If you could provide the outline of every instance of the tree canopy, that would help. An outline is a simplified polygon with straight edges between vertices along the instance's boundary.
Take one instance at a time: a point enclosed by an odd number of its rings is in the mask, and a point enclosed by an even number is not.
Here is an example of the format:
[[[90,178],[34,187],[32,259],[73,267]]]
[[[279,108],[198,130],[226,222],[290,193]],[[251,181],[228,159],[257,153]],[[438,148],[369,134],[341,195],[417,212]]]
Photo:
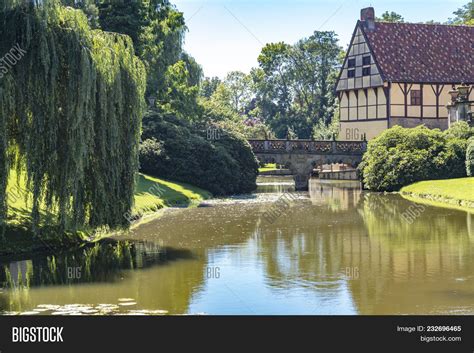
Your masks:
[[[264,47],[258,59],[260,67],[253,72],[258,88],[257,104],[261,111],[264,120],[268,122],[278,137],[285,137],[291,129],[298,137],[303,138],[311,137],[313,127],[319,123],[327,126],[331,121],[335,106],[334,86],[337,76],[340,50],[336,34],[332,32],[316,32],[312,36],[298,41],[294,46],[282,42],[269,44]]]
[[[389,12],[390,11],[385,11],[381,16],[376,18],[377,21],[387,22],[398,23],[404,22],[404,20],[403,16],[393,11]]]
[[[453,13],[455,16],[454,18],[449,20],[449,23],[455,24],[459,24],[474,25],[474,2],[470,0],[467,4],[462,7],[458,9]]]

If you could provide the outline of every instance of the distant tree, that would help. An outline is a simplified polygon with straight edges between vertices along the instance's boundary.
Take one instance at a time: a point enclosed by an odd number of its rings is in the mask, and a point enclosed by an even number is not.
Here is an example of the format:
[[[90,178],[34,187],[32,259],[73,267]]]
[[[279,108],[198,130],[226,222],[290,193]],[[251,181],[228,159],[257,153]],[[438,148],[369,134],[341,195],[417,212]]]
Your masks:
[[[459,24],[474,25],[474,1],[470,1],[465,5],[454,12],[452,13],[457,17],[453,17],[455,18],[449,20],[448,23],[455,24]]]
[[[200,88],[201,88],[200,92],[201,96],[205,98],[209,98],[213,95],[221,81],[218,77],[211,77],[213,78],[206,77],[203,81]]]
[[[334,87],[337,76],[337,69],[341,49],[338,44],[337,35],[333,32],[316,32],[308,38],[302,39],[292,46],[285,43],[272,43],[265,46],[259,57],[259,68],[252,73],[257,91],[256,103],[260,110],[264,121],[270,125],[278,137],[285,138],[291,130],[300,138],[311,138],[314,126],[320,123],[326,126],[330,124],[334,111],[335,98],[334,93]]]
[[[249,106],[253,96],[252,81],[251,76],[242,72],[236,71],[231,71],[226,77],[223,83],[228,93],[227,96],[228,102],[234,111],[242,115],[246,114],[246,110]]]
[[[166,90],[157,102],[157,106],[161,111],[174,114],[178,117],[190,121],[195,121],[200,119],[201,115],[200,107],[197,100],[199,92],[199,87],[196,85],[191,85],[192,78],[186,64],[182,59],[173,65],[169,66],[165,74],[165,80],[164,82]]]
[[[404,22],[404,18],[399,14],[393,11],[389,12],[388,10],[381,15],[381,17],[375,18],[379,21],[385,22],[400,23]]]

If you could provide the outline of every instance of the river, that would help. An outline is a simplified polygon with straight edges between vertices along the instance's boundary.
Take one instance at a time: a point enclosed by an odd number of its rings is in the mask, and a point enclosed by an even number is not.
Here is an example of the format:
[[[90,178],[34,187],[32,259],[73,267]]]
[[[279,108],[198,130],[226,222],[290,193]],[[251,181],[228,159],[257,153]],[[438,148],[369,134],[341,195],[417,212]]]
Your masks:
[[[310,315],[369,314],[474,314],[474,214],[449,209],[417,205],[394,194],[384,195],[362,191],[357,182],[311,180],[309,192],[296,193],[289,179],[279,180],[261,178],[258,192],[254,195],[206,202],[205,207],[186,209],[168,209],[158,218],[144,224],[125,235],[77,251],[12,261],[0,261],[0,310],[1,314],[58,315],[130,314],[134,315],[187,314],[299,314]]]

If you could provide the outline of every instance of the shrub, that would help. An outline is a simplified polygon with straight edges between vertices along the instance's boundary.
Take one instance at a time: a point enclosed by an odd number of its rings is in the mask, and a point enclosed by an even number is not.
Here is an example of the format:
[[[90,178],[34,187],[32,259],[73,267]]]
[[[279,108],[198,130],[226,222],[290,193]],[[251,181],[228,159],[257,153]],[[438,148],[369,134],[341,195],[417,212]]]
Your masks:
[[[367,151],[364,155],[363,160],[359,167],[363,180],[364,186],[374,191],[395,191],[406,185],[419,181],[433,179],[457,178],[466,176],[464,164],[467,141],[461,137],[467,136],[458,133],[461,128],[457,126],[456,131],[441,132],[437,129],[432,130],[422,126],[414,128],[404,128],[396,126],[385,131],[380,136],[369,142]]]
[[[163,151],[163,144],[154,138],[150,138],[152,139],[147,139],[141,143],[139,151],[140,155],[140,163],[142,169],[149,170],[153,168],[159,162],[159,158]]]
[[[474,127],[470,127],[468,123],[464,121],[460,121],[453,124],[449,129],[444,131],[444,134],[448,139],[455,138],[466,140],[474,136]]]
[[[473,177],[474,175],[474,138],[470,138],[466,154],[466,167],[467,175]]]
[[[256,187],[256,179],[258,172],[258,164],[248,142],[239,134],[232,132],[221,133],[216,140],[207,140],[205,130],[193,128],[190,124],[171,115],[165,115],[157,113],[151,113],[143,119],[143,142],[140,155],[141,170],[145,173],[155,176],[188,183],[198,186],[209,191],[215,195],[223,195],[252,192]],[[154,143],[150,142],[151,138],[161,142],[159,147]],[[156,153],[149,150],[158,151]]]

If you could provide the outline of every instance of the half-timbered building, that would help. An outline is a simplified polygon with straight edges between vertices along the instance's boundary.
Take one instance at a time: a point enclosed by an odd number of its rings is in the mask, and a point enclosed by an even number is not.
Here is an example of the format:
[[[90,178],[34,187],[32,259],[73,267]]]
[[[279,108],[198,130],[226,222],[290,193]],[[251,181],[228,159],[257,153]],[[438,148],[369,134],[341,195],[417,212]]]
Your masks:
[[[357,23],[335,88],[340,102],[340,140],[356,140],[364,136],[368,139],[374,138],[384,130],[393,126],[413,127],[423,124],[431,128],[447,129],[448,125],[448,111],[446,107],[450,101],[449,91],[463,83],[470,86],[470,100],[474,99],[473,87],[474,81],[474,26],[376,22],[374,8],[370,7],[361,10],[361,18]]]

